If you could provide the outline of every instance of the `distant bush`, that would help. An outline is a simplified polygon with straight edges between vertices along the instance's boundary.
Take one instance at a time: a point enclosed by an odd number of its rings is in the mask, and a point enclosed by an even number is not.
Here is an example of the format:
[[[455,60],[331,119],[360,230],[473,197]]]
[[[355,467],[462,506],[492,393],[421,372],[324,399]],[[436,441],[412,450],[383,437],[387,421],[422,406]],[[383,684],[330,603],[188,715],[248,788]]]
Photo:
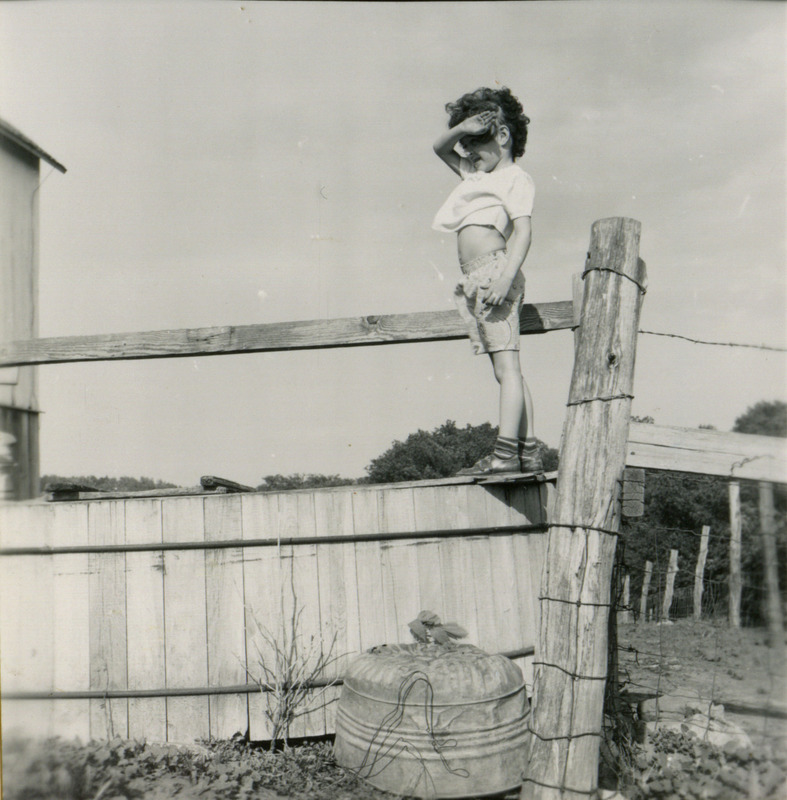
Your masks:
[[[319,488],[346,485],[352,485],[358,482],[354,479],[344,478],[338,475],[306,474],[295,473],[288,475],[275,474],[262,477],[264,482],[255,488],[260,491],[281,491],[297,489]]]
[[[144,477],[136,478],[128,476],[124,476],[113,478],[107,476],[97,477],[93,475],[85,476],[63,476],[51,474],[41,476],[40,485],[41,491],[45,491],[48,485],[60,483],[69,483],[89,486],[99,491],[126,491],[130,492],[162,489],[179,488],[176,484]]]
[[[369,483],[387,483],[440,478],[454,475],[458,470],[470,466],[493,450],[498,430],[488,422],[477,426],[467,425],[460,429],[453,420],[448,420],[431,431],[418,430],[403,441],[395,441],[388,450],[374,460],[366,467]],[[546,471],[556,469],[558,453],[541,442],[539,444]]]

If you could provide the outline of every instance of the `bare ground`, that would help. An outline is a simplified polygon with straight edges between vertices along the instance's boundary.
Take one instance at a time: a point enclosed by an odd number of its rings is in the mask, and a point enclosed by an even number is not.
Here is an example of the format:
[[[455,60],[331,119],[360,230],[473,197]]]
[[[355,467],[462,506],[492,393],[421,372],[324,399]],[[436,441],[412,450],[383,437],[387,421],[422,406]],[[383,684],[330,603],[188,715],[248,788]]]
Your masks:
[[[725,705],[725,719],[745,729],[755,745],[765,746],[787,755],[787,666],[784,659],[784,648],[779,652],[768,645],[768,631],[760,628],[732,628],[724,621],[684,619],[671,624],[648,623],[640,624],[620,624],[618,629],[621,678],[632,695],[665,694],[684,696],[692,700]]]

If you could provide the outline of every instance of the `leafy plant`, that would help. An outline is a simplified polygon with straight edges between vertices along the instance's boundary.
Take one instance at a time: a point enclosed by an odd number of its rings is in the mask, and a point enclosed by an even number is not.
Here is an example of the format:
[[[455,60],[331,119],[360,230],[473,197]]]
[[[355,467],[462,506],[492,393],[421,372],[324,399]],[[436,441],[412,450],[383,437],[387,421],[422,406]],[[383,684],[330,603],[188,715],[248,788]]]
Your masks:
[[[454,639],[465,638],[469,633],[455,622],[441,623],[439,616],[433,612],[426,610],[419,613],[416,619],[407,624],[416,641],[423,643],[434,642],[444,645],[451,643]]]
[[[783,785],[785,777],[784,763],[779,764],[768,754],[753,749],[732,745],[721,748],[702,740],[693,734],[665,730],[656,732],[648,741],[635,747],[631,767],[625,786],[620,787],[624,794],[632,800],[683,798],[687,800],[704,800],[711,798],[756,797],[776,797],[775,791]]]
[[[77,741],[17,739],[4,741],[3,800],[193,800],[267,800],[281,796],[294,800],[369,800],[391,796],[376,790],[336,764],[329,742],[311,743],[273,753],[239,739],[216,741],[187,747],[165,744],[149,744],[117,738],[110,741],[94,741],[84,744]]]

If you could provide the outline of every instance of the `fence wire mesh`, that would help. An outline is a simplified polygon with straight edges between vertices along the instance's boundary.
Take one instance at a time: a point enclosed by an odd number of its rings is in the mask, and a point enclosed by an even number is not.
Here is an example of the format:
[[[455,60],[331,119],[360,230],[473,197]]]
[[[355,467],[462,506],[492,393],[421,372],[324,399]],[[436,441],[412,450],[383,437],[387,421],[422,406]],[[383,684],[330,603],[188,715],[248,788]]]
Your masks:
[[[773,608],[768,579],[756,484],[740,484],[740,578],[731,582],[730,532],[738,522],[730,512],[729,482],[726,478],[647,470],[644,516],[622,521],[613,580],[609,646],[609,682],[605,706],[606,734],[600,771],[614,765],[619,786],[622,771],[637,775],[641,785],[637,797],[671,797],[670,780],[697,788],[675,797],[781,797],[787,772],[787,670],[783,624],[778,638],[769,623]],[[775,490],[777,574],[780,591],[778,604],[784,620],[787,579],[787,488],[778,485]],[[697,569],[703,538],[707,549],[702,571]],[[703,578],[700,605],[696,606],[698,577]],[[701,766],[713,764],[715,778]],[[644,772],[634,762],[649,761]],[[739,603],[737,619],[731,609]],[[626,747],[636,740],[639,748]]]

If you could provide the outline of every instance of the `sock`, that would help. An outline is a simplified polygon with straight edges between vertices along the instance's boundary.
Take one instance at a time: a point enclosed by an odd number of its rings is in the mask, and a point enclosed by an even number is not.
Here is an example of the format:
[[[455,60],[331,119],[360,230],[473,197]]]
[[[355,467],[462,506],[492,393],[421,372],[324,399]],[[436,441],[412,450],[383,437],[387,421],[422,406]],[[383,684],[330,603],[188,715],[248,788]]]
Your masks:
[[[517,455],[517,440],[508,438],[506,437],[498,436],[494,446],[493,454],[496,458],[507,459]]]
[[[533,437],[529,437],[525,438],[520,438],[517,440],[519,457],[525,455],[531,456],[537,454],[539,450],[538,445],[538,441]]]

